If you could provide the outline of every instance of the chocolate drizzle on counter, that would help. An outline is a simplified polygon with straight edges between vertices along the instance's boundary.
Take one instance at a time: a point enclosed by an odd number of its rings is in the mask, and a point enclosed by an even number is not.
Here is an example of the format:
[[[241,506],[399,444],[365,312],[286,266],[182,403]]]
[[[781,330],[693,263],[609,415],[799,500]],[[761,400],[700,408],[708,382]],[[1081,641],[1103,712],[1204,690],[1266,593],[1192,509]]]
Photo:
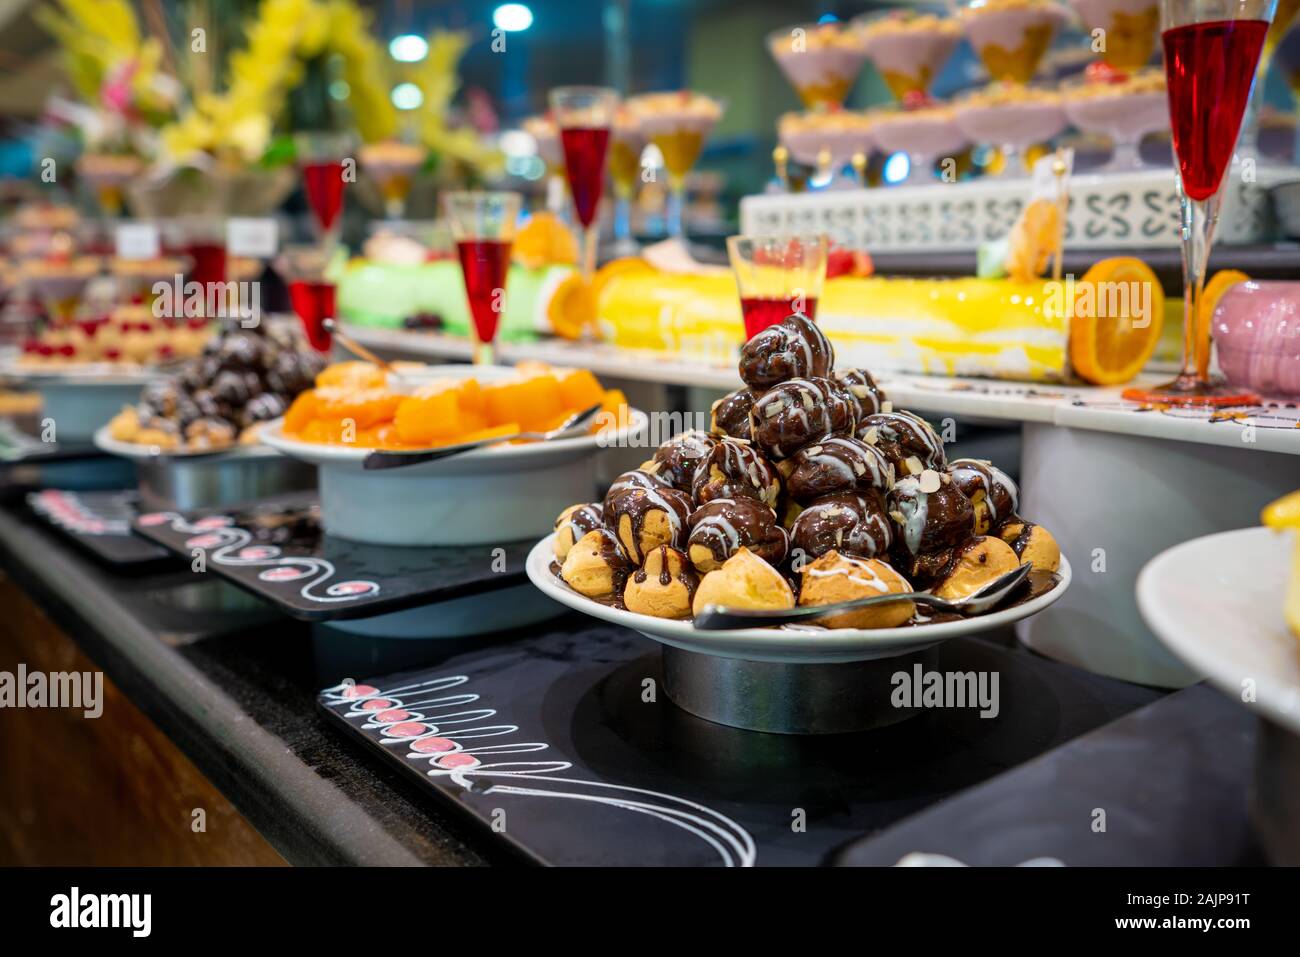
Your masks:
[[[833,377],[856,402],[858,406],[860,420],[880,411],[887,400],[885,393],[879,388],[874,379],[866,369],[847,369],[834,372]]]
[[[714,403],[711,409],[711,427],[713,432],[747,440],[751,438],[749,413],[757,397],[753,389],[743,388],[725,396]]]
[[[658,448],[651,461],[658,466],[654,472],[680,491],[691,493],[694,477],[699,463],[710,455],[720,442],[720,437],[698,430],[693,430],[678,435],[664,443]]]
[[[880,493],[874,489],[862,493],[829,495],[814,502],[800,513],[791,530],[792,545],[808,558],[816,558],[832,550],[862,558],[882,557],[887,553],[892,543],[893,531]]]
[[[794,465],[786,481],[787,492],[797,503],[806,504],[828,495],[874,489],[882,493],[887,492],[894,482],[893,467],[878,449],[854,437],[833,436],[801,449],[789,460]]]
[[[695,509],[690,518],[690,530],[687,549],[697,546],[707,548],[717,563],[723,563],[743,547],[774,566],[784,561],[789,549],[789,535],[778,523],[776,514],[770,507],[752,498],[716,498]]]
[[[710,453],[698,463],[692,485],[694,500],[700,505],[717,498],[754,498],[770,506],[775,505],[780,491],[780,476],[762,453],[747,442],[729,437],[720,438]]]
[[[858,424],[857,437],[877,447],[894,466],[896,478],[918,473],[927,468],[939,470],[945,468],[945,455],[940,437],[924,419],[910,412],[900,410],[870,414]],[[920,470],[907,462],[911,457],[919,461]]]
[[[784,459],[805,445],[832,435],[852,435],[857,424],[857,404],[834,380],[820,377],[790,379],[775,385],[756,400],[750,413],[751,431],[755,445],[775,460]]]
[[[813,321],[801,314],[794,314],[777,324],[762,330],[749,340],[742,349],[739,364],[739,376],[751,388],[762,390],[792,378],[825,377],[833,367],[834,354],[831,344]]]
[[[668,544],[678,548],[684,547],[693,503],[689,496],[671,487],[659,488],[629,488],[608,497],[604,512],[606,528],[613,531],[633,562],[639,564],[644,558],[641,551],[647,519],[652,514],[661,512],[671,535]],[[628,518],[628,540],[623,537],[623,517]]]

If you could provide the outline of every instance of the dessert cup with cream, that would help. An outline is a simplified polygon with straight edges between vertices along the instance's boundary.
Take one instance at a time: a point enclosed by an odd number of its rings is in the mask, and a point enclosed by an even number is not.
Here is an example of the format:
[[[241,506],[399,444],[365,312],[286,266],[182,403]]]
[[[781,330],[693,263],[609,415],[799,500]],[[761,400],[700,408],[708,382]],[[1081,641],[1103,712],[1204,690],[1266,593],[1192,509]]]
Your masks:
[[[1114,148],[1112,158],[1101,170],[1105,172],[1121,172],[1143,168],[1138,148],[1143,137],[1149,133],[1169,128],[1170,123],[1165,78],[1162,71],[1150,70],[1119,78],[1116,82],[1079,80],[1068,83],[1062,87],[1066,116],[1073,125],[1084,132],[1101,134],[1111,138]]]
[[[1069,17],[1066,10],[1053,0],[966,0],[958,12],[968,40],[988,71],[991,80],[1025,84],[1032,79],[1059,30]]]
[[[855,83],[866,56],[862,39],[855,31],[838,23],[802,24],[774,31],[767,38],[768,49],[808,110],[841,105]]]
[[[902,103],[915,96],[928,94],[933,83],[950,58],[962,36],[962,26],[957,20],[910,11],[893,10],[886,13],[863,15],[853,21],[867,55],[896,99]]]
[[[1003,164],[999,175],[1006,177],[1024,176],[1025,172],[1023,153],[1031,146],[1050,140],[1066,128],[1067,122],[1062,95],[1053,90],[1025,86],[1013,83],[996,83],[965,96],[954,104],[955,121],[964,134],[973,142],[999,146],[1003,155]]]
[[[905,185],[924,185],[934,181],[934,163],[942,157],[954,155],[966,147],[969,141],[966,135],[957,125],[953,109],[945,104],[936,104],[922,109],[882,111],[875,118],[872,127],[873,142],[880,150],[891,153],[902,152],[908,155],[911,169]]]

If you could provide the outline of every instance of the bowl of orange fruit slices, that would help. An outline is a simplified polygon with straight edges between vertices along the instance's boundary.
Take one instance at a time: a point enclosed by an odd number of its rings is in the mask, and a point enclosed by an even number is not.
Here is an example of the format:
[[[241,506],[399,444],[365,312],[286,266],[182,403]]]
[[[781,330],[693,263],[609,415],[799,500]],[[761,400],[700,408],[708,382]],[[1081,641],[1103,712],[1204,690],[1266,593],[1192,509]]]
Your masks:
[[[363,543],[406,546],[446,546],[503,543],[548,533],[555,514],[594,488],[598,453],[605,447],[628,444],[647,428],[646,414],[630,408],[620,390],[604,388],[590,371],[528,363],[515,367],[402,365],[392,372],[368,363],[351,361],[330,366],[317,377],[316,388],[300,394],[283,417],[262,428],[263,442],[294,458],[317,465],[322,526],[331,535]],[[385,470],[364,470],[363,463],[370,451],[432,449],[485,439],[501,441],[440,460]],[[543,442],[511,440],[518,433],[552,430],[574,413],[597,404],[602,408],[588,434]]]

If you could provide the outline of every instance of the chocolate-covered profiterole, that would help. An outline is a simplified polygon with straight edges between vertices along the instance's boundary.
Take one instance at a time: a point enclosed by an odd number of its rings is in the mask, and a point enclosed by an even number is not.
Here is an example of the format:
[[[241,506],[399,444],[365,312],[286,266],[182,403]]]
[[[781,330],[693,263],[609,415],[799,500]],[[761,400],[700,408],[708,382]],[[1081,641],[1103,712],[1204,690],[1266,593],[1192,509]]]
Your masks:
[[[720,441],[719,437],[699,430],[693,430],[680,434],[660,445],[647,468],[679,490],[690,493],[695,473],[700,462],[714,450]]]
[[[864,493],[830,495],[816,501],[803,510],[795,520],[791,531],[792,547],[805,558],[815,558],[832,551],[868,558],[886,555],[892,543],[893,529],[885,511],[884,502],[879,492],[872,490]]]
[[[587,533],[572,546],[561,567],[560,577],[576,591],[589,597],[602,598],[621,596],[627,578],[634,567],[623,551],[614,533],[603,527]]]
[[[834,354],[832,346],[814,322],[802,314],[794,314],[784,320],[757,333],[742,348],[739,365],[739,374],[747,385],[760,391],[788,379],[798,377],[825,377],[833,367]]]
[[[588,532],[603,527],[603,506],[598,503],[572,505],[567,508],[556,518],[554,525],[555,534],[553,549],[557,559],[563,561],[571,547]]]
[[[880,450],[894,466],[896,479],[917,474],[927,469],[942,470],[946,463],[942,440],[926,421],[913,413],[901,410],[871,414],[858,423],[857,436]]]
[[[754,498],[774,508],[781,489],[779,474],[764,455],[749,443],[729,437],[720,438],[707,457],[700,461],[695,472],[692,489],[696,504],[701,505],[716,498]]]
[[[874,379],[866,369],[841,369],[834,372],[833,377],[858,404],[859,420],[880,411],[887,400],[885,393],[879,388]]]
[[[1004,472],[985,460],[963,458],[951,461],[948,470],[954,481],[972,502],[976,513],[977,533],[982,535],[1015,515],[1018,508],[1018,489],[1014,481]]]
[[[713,432],[738,438],[751,439],[749,414],[756,398],[756,393],[748,388],[742,388],[725,396],[714,403],[711,408],[711,428]]]
[[[618,476],[611,485],[603,502],[603,507],[607,515],[612,500],[620,494],[631,489],[668,489],[673,488],[672,483],[658,475],[642,469],[625,472]]]
[[[623,596],[625,606],[629,611],[669,619],[680,619],[690,616],[692,603],[698,584],[698,577],[682,553],[668,546],[660,546],[647,553],[643,566],[628,579]]]
[[[932,470],[926,470],[918,476],[909,476],[898,480],[888,494],[886,502],[889,516],[896,525],[896,541],[908,560],[902,571],[913,575],[914,559],[925,554],[953,548],[975,535],[975,518],[973,505],[949,475]]]
[[[893,485],[893,467],[878,449],[856,438],[843,436],[832,436],[801,449],[789,460],[793,467],[786,478],[786,489],[792,499],[801,504],[808,504],[827,495],[874,489],[884,494]]]
[[[614,531],[629,558],[639,566],[647,552],[661,545],[669,545],[679,549],[685,547],[689,518],[693,508],[691,498],[685,493],[672,488],[643,488],[627,488],[607,498],[604,513],[605,526]]]
[[[789,546],[789,535],[777,520],[776,512],[755,498],[717,498],[695,509],[689,519],[688,555],[695,568],[704,573],[717,569],[743,546],[772,565],[778,565],[785,559]]]
[[[857,405],[832,379],[816,378],[794,378],[774,386],[756,400],[750,414],[753,443],[775,460],[784,459],[805,445],[831,435],[852,435],[857,423]]]

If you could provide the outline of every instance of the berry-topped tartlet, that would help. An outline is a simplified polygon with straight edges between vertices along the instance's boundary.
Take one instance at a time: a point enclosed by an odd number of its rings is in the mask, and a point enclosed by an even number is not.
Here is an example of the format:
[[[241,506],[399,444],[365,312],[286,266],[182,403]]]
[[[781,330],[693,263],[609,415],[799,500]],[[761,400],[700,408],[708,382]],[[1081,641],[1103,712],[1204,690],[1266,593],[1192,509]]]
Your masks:
[[[580,503],[564,509],[556,519],[550,575],[599,605],[654,618],[686,620],[712,605],[735,610],[777,610],[928,589],[937,597],[958,601],[1025,563],[1031,565],[1031,597],[1054,590],[1062,557],[1049,531],[1019,517],[1017,484],[1004,472],[982,459],[947,460],[941,438],[923,418],[893,407],[868,371],[834,368],[834,348],[814,323],[799,314],[753,336],[742,351],[738,369],[745,386],[714,405],[713,433],[689,432],[671,439],[638,469],[620,476],[602,503]],[[820,625],[855,630],[921,626],[957,618],[900,596],[900,600],[835,614]]]

